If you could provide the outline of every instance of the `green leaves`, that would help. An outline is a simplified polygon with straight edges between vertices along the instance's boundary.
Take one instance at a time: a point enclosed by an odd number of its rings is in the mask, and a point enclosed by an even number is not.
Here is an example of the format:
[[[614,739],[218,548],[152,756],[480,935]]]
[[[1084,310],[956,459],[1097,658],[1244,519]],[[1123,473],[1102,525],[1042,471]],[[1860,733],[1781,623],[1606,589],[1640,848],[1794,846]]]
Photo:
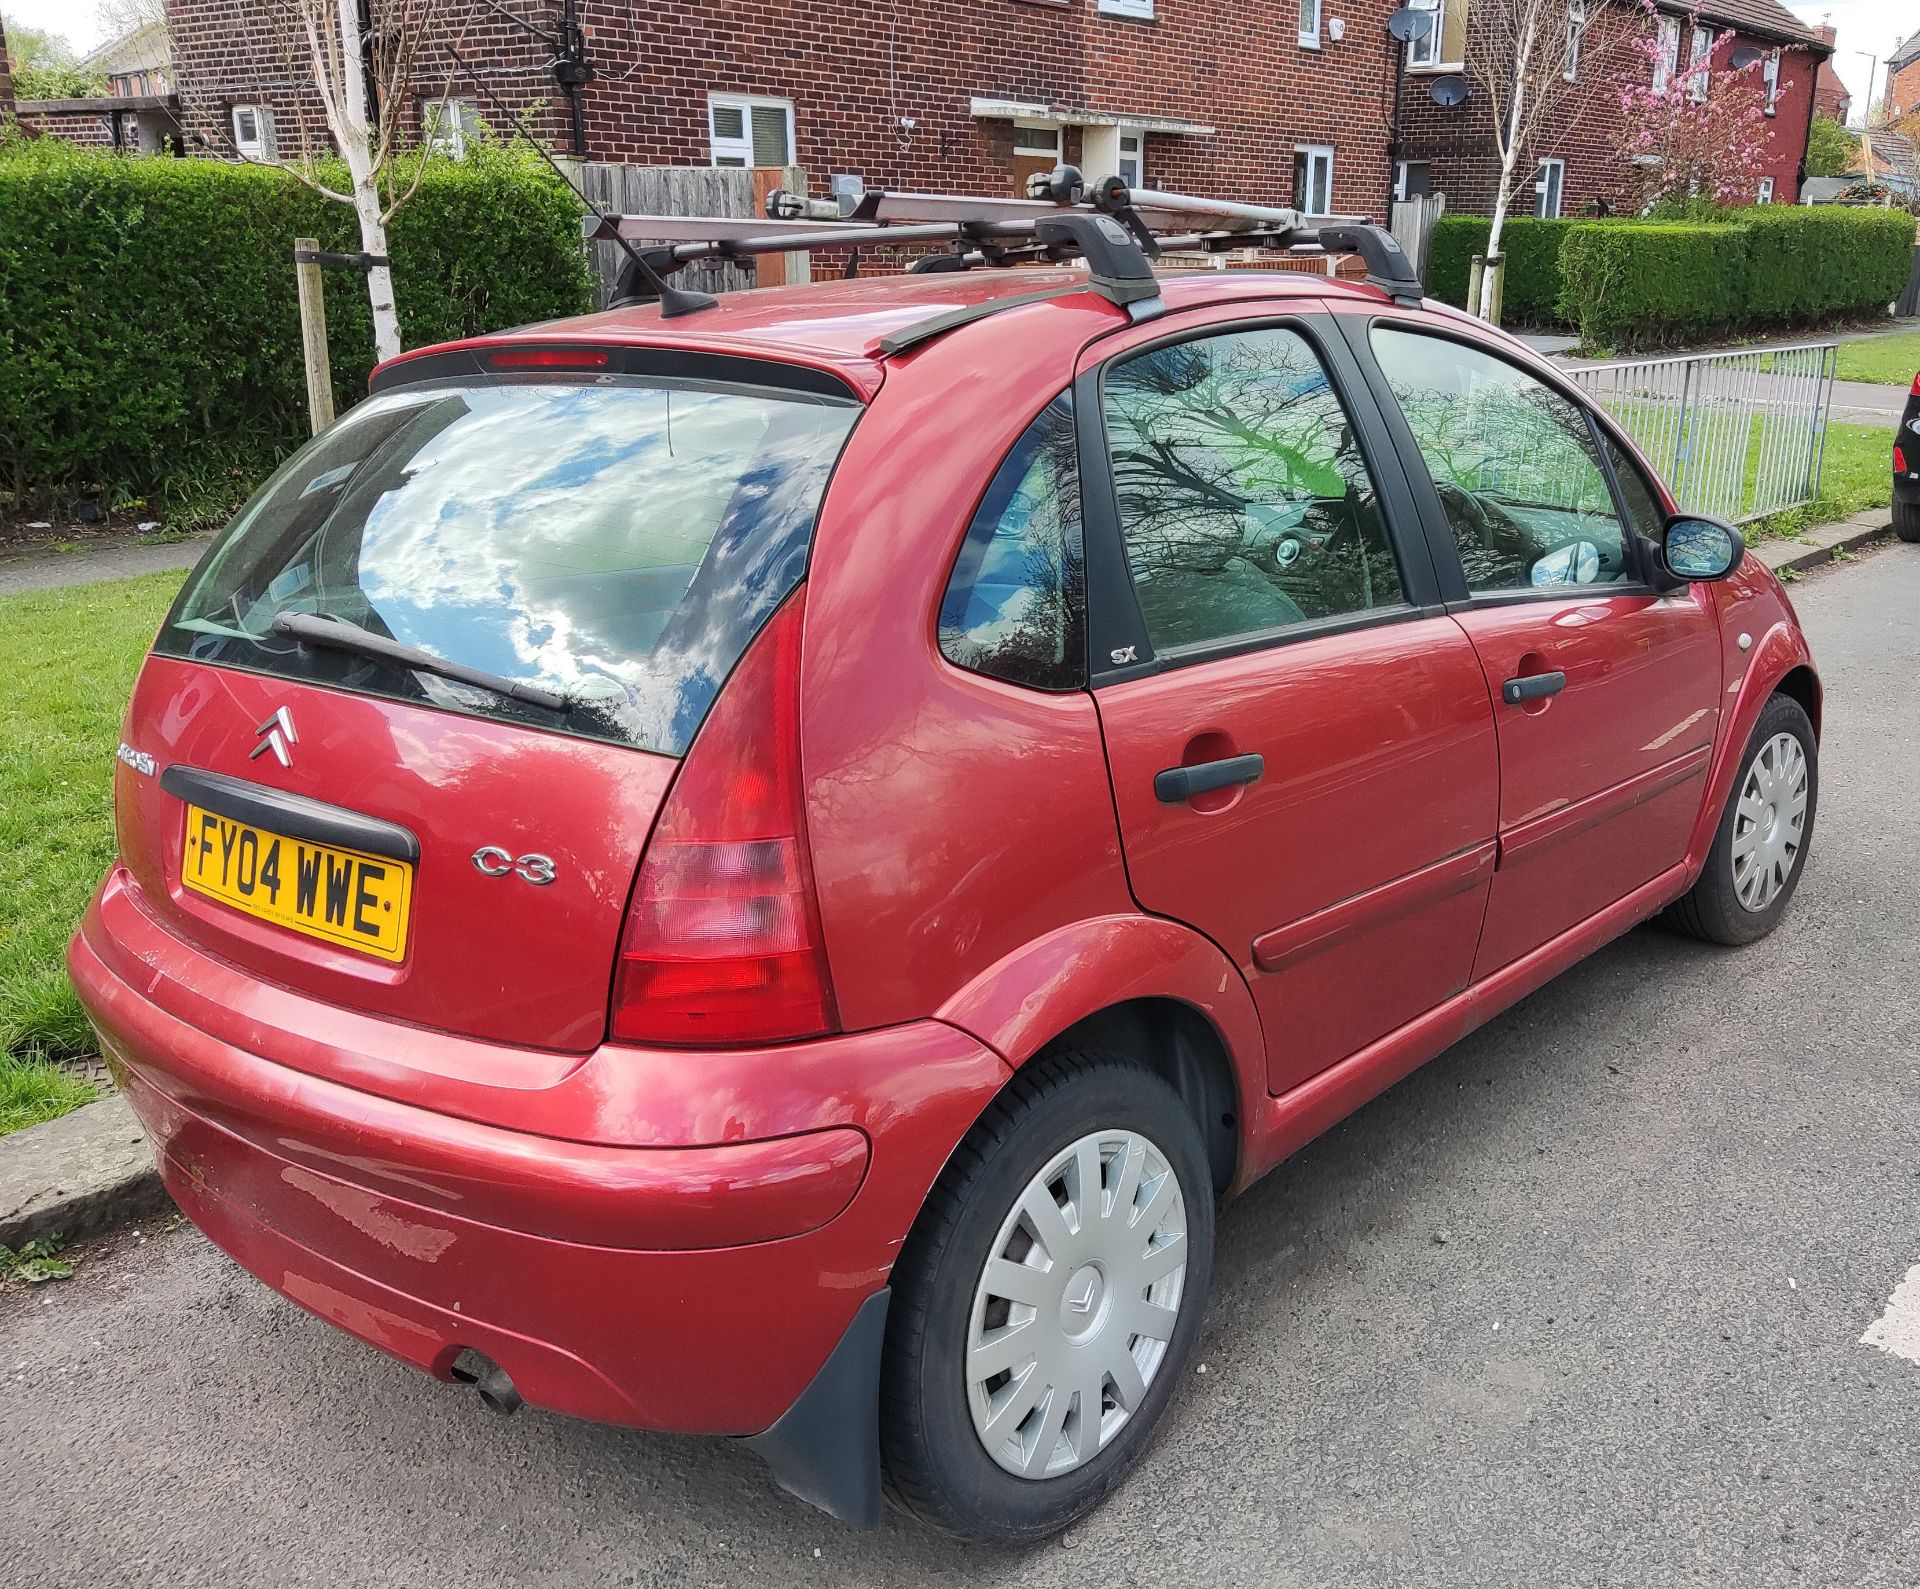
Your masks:
[[[259,476],[305,435],[304,385],[291,251],[295,237],[311,234],[330,250],[359,250],[353,213],[272,169],[202,160],[134,159],[77,151],[55,139],[0,144],[0,491],[35,509],[65,495],[132,494],[168,502],[169,483]],[[391,223],[391,246],[403,332],[410,346],[583,311],[590,301],[590,280],[578,231],[579,202],[526,150],[480,144],[461,162],[431,159],[417,192]],[[326,297],[337,404],[343,409],[364,394],[373,354],[365,282],[353,272],[328,271]]]
[[[0,1280],[18,1279],[30,1284],[70,1278],[73,1272],[73,1264],[56,1256],[66,1245],[64,1237],[56,1234],[26,1242],[17,1252],[0,1244]]]

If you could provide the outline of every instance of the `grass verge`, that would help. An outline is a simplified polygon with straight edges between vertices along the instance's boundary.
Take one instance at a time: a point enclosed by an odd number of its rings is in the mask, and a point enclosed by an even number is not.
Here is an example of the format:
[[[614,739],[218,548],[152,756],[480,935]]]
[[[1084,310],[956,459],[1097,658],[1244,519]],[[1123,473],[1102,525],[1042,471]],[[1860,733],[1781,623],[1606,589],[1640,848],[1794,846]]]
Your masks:
[[[1920,370],[1920,331],[1841,342],[1838,351],[1837,379],[1908,387]]]
[[[1749,540],[1796,536],[1816,526],[1841,520],[1863,511],[1891,503],[1893,429],[1869,425],[1835,423],[1828,425],[1819,494],[1811,503],[1757,521],[1745,528]]]
[[[0,1132],[83,1104],[93,1093],[83,1082],[61,1087],[46,1061],[93,1051],[93,1036],[63,971],[63,948],[113,852],[111,787],[119,725],[135,672],[183,575],[174,573],[0,598],[0,674],[8,683],[0,695]]]

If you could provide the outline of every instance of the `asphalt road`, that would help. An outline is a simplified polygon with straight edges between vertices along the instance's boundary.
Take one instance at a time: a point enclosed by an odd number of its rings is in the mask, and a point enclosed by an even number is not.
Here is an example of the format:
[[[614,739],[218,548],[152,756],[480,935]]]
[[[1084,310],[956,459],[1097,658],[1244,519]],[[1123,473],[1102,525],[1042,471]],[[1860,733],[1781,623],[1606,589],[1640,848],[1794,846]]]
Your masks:
[[[1441,1058],[1295,1158],[1224,1214],[1215,1293],[1199,1361],[1155,1448],[1114,1501],[1059,1542],[1023,1553],[969,1551],[897,1523],[853,1534],[776,1494],[749,1453],[724,1443],[650,1437],[525,1413],[510,1422],[304,1317],[184,1229],[85,1253],[75,1281],[0,1297],[0,1581],[37,1586],[318,1584],[1100,1585],[1181,1583],[1341,1586],[1912,1585],[1920,1578],[1920,1365],[1859,1342],[1920,1252],[1920,999],[1915,990],[1920,834],[1920,548],[1895,547],[1795,588],[1830,688],[1822,806],[1805,886],[1780,933],[1746,952],[1713,951],[1647,928],[1630,935]]]

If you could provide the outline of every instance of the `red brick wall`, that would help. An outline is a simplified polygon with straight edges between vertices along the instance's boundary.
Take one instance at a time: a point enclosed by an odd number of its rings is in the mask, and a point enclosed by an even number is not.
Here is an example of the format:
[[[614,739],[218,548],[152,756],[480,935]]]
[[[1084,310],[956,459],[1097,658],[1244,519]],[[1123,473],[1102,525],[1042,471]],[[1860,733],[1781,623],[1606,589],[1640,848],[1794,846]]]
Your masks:
[[[1849,107],[1851,95],[1829,59],[1821,60],[1817,70],[1815,90],[1815,106],[1818,113],[1843,124],[1846,118],[1842,111]],[[1830,24],[1822,24],[1815,30],[1829,47],[1835,44],[1837,30]]]
[[[885,7],[861,0],[656,0],[581,0],[581,18],[597,80],[583,90],[589,158],[655,164],[704,164],[708,160],[707,93],[734,91],[793,100],[798,160],[822,187],[831,173],[857,174],[874,186],[1011,192],[1011,123],[976,121],[968,111],[972,95],[1198,123],[1217,129],[1211,137],[1148,136],[1149,182],[1274,202],[1291,199],[1293,145],[1318,142],[1335,146],[1334,206],[1381,215],[1389,182],[1385,146],[1392,82],[1384,28],[1394,0],[1329,0],[1326,12],[1343,16],[1346,37],[1315,52],[1299,47],[1296,6],[1219,0],[1160,0],[1151,23],[1100,15],[1093,0],[903,0]],[[228,110],[237,101],[273,107],[283,154],[322,128],[301,52],[288,49],[263,7],[246,0],[170,0],[176,75],[188,129],[208,141],[194,152],[232,155]],[[462,0],[437,28],[486,71],[488,84],[518,111],[534,99],[546,101],[535,130],[563,151],[572,145],[564,98],[545,69],[546,51],[475,0]],[[449,65],[435,38],[416,82],[420,97],[438,97]],[[527,0],[521,13],[557,32],[560,0]],[[453,92],[473,98],[472,85],[455,81]]]
[[[1613,149],[1616,116],[1615,86],[1624,72],[1645,78],[1649,71],[1632,40],[1647,24],[1636,10],[1615,9],[1597,14],[1583,41],[1577,92],[1570,94],[1552,127],[1522,159],[1528,172],[1542,159],[1557,158],[1565,162],[1561,215],[1575,217],[1603,200],[1618,213],[1631,213],[1632,171]],[[1430,161],[1432,188],[1447,194],[1450,213],[1490,214],[1495,200],[1498,167],[1485,98],[1477,90],[1465,105],[1449,109],[1435,105],[1428,93],[1431,75],[1410,73],[1407,78],[1404,159]],[[1797,202],[1816,54],[1807,48],[1784,49],[1765,173],[1774,176],[1774,202]],[[1749,44],[1770,51],[1775,42],[1738,35],[1715,43],[1716,70],[1724,70],[1732,49]],[[1531,214],[1534,196],[1529,175],[1513,203],[1516,214]],[[1689,43],[1683,24],[1682,67]]]
[[[1889,117],[1897,119],[1920,107],[1920,57],[1916,57],[1891,73],[1885,92]]]
[[[104,150],[113,148],[111,134],[105,117],[99,112],[50,114],[46,113],[24,114],[19,117],[20,125],[30,133],[55,137],[82,148]]]

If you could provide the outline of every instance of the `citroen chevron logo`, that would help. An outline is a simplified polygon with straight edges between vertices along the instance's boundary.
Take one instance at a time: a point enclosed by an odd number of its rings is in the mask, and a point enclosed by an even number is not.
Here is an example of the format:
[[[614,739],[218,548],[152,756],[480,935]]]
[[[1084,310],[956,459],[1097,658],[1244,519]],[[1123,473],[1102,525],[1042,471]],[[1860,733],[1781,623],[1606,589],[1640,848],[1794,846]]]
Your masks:
[[[288,709],[283,705],[255,729],[260,741],[250,753],[249,760],[255,759],[270,749],[283,767],[290,767],[291,761],[289,747],[297,743],[298,738]]]

